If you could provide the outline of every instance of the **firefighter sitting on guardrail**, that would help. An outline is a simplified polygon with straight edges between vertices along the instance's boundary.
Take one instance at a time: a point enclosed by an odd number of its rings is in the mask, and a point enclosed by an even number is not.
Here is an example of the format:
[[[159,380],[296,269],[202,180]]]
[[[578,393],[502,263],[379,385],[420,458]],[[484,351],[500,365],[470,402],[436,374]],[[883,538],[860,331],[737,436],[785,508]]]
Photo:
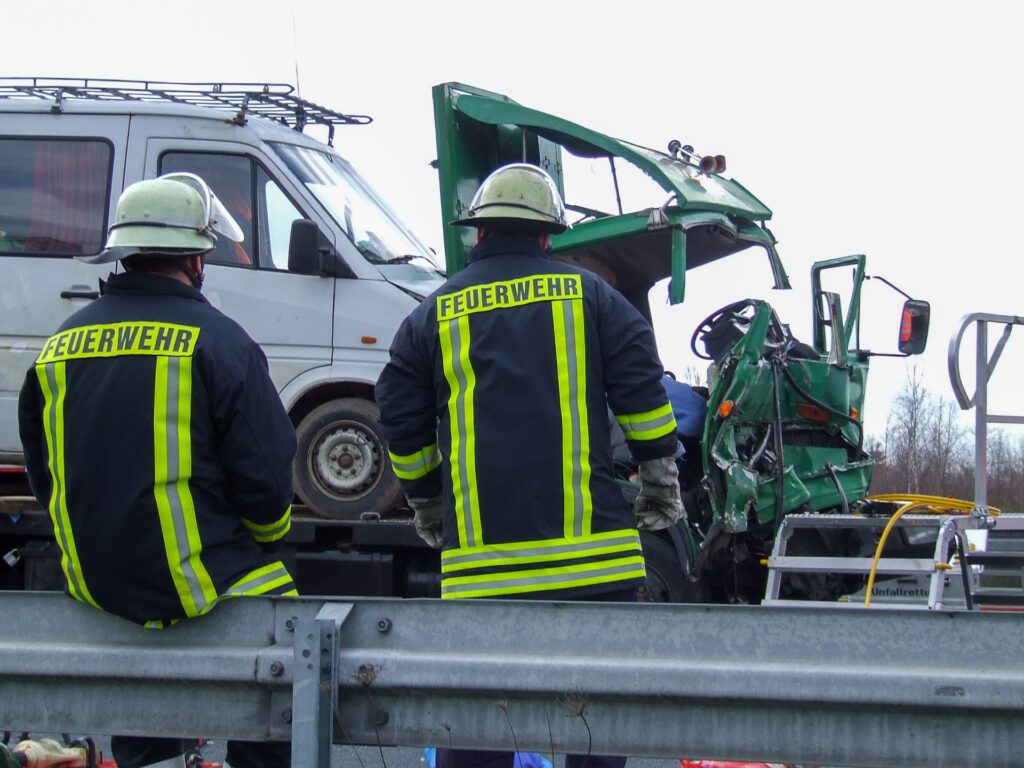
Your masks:
[[[234,322],[211,306],[201,293],[205,256],[216,244],[215,230],[230,238],[240,237],[237,227],[201,178],[181,172],[133,184],[121,194],[104,252],[82,260],[103,264],[120,259],[126,272],[108,277],[101,297],[70,317],[47,341],[27,375],[19,400],[20,429],[32,491],[52,517],[69,593],[76,599],[148,627],[159,628],[208,612],[220,599],[242,595],[296,594],[291,575],[273,550],[289,529],[295,433],[273,385],[260,347]],[[119,768],[184,765],[182,740],[114,736],[110,745]],[[289,744],[228,742],[227,761],[236,768],[289,765]]]

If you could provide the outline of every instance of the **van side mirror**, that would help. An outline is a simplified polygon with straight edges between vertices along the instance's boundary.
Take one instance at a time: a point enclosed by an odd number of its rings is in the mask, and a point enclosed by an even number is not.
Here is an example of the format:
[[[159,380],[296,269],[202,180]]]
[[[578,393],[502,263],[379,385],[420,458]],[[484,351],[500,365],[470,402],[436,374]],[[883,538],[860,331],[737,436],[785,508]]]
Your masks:
[[[288,270],[292,273],[340,277],[354,277],[350,269],[340,259],[330,242],[314,221],[307,219],[295,219],[291,224],[288,254]]]
[[[904,302],[901,319],[898,347],[900,353],[904,355],[916,355],[922,353],[925,349],[928,335],[930,312],[930,305],[928,301],[910,299]]]
[[[289,271],[302,274],[321,274],[321,269],[320,239],[321,235],[319,228],[316,223],[308,219],[297,219],[291,222],[288,256],[288,267]]]

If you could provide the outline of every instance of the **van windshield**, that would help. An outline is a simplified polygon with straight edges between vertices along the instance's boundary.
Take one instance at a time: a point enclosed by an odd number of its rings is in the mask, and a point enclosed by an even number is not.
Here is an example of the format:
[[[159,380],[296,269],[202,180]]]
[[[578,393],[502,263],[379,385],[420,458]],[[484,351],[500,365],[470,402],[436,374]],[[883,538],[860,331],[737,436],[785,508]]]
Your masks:
[[[432,270],[441,270],[434,254],[418,240],[399,220],[396,215],[357,172],[349,162],[334,154],[305,147],[276,142],[271,145],[288,167],[327,210],[365,258],[373,264],[417,264]]]

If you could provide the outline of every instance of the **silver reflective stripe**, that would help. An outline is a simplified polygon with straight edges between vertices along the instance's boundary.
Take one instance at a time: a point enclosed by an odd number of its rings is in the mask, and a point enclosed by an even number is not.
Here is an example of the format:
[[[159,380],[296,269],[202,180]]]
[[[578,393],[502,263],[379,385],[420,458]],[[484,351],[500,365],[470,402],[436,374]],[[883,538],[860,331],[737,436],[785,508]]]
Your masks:
[[[453,427],[458,430],[458,448],[456,464],[461,493],[460,497],[464,508],[460,523],[463,527],[467,546],[478,546],[478,534],[473,523],[473,496],[469,468],[470,457],[468,444],[470,436],[467,427],[467,399],[468,379],[461,360],[463,340],[461,335],[459,319],[445,322],[451,344],[451,355],[452,371],[458,384]]]
[[[273,541],[279,538],[290,529],[290,516],[286,516],[283,520],[278,523],[275,527],[266,526],[255,523],[245,518],[241,518],[242,523],[249,529],[250,533],[260,543]]]
[[[478,564],[484,567],[490,561],[513,559],[529,559],[557,555],[573,555],[581,558],[589,556],[592,551],[629,545],[639,553],[642,547],[636,534],[590,541],[569,542],[553,546],[531,547],[516,549],[486,550],[473,553],[443,557],[443,567],[467,564]]]
[[[647,432],[665,427],[675,423],[675,419],[674,414],[670,411],[662,416],[644,421],[633,421],[626,417],[618,417],[624,432],[629,433],[640,433]]]
[[[178,489],[177,482],[181,475],[179,417],[180,357],[167,357],[166,403],[167,417],[166,447],[166,467],[167,481],[165,490],[174,531],[175,542],[182,575],[186,581],[190,593],[199,614],[203,613],[209,606],[198,576],[193,567],[186,515]]]
[[[415,478],[421,476],[439,464],[441,460],[440,452],[437,445],[433,445],[428,448],[423,449],[419,458],[414,461],[404,462],[399,459],[404,457],[399,457],[392,453],[390,455],[396,474],[401,473],[405,473]]]
[[[554,584],[564,584],[560,588],[573,588],[572,582],[588,582],[597,577],[632,573],[643,569],[643,563],[625,563],[603,567],[597,566],[587,570],[542,574],[531,576],[528,570],[514,576],[507,573],[495,575],[494,580],[484,580],[479,576],[469,583],[449,584],[443,582],[442,591],[447,595],[484,590],[495,590],[507,588],[516,588]]]
[[[572,473],[571,489],[566,489],[566,493],[572,493],[573,504],[572,515],[572,535],[577,537],[584,536],[584,505],[583,470],[581,461],[582,443],[581,417],[579,399],[579,375],[575,329],[575,314],[579,301],[562,301],[565,341],[566,357],[565,362],[568,379],[569,391],[567,400],[561,404],[563,408],[568,407],[570,423],[571,447]]]
[[[275,567],[264,573],[260,572],[264,569],[259,569],[240,580],[224,593],[224,597],[251,594],[263,594],[263,590],[271,583],[284,577],[289,578],[288,588],[293,589],[294,585],[286,568],[281,563],[277,563]]]

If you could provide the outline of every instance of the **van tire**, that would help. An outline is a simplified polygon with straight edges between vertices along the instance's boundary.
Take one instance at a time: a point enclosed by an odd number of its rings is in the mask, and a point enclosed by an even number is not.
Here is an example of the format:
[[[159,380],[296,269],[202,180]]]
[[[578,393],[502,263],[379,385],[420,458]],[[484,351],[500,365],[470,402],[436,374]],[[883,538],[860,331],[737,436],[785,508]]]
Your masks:
[[[392,468],[385,441],[378,424],[379,410],[374,402],[359,398],[344,398],[329,401],[314,409],[301,420],[296,430],[297,450],[293,466],[293,482],[296,493],[311,512],[328,518],[358,520],[363,512],[387,513],[403,503],[404,496]]]

